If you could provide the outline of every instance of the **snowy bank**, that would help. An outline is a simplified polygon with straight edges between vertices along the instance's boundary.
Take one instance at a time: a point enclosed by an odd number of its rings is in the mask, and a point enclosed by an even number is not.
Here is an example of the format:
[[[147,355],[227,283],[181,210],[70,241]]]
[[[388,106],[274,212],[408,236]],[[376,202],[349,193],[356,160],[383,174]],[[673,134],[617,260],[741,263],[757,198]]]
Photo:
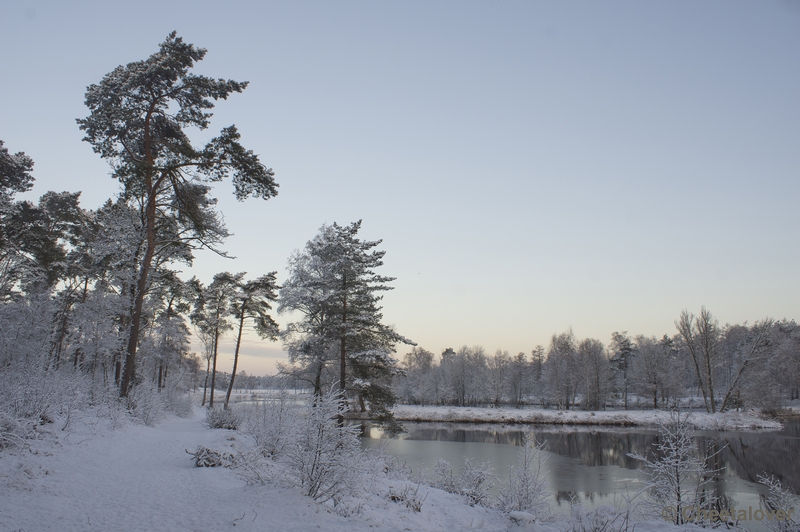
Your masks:
[[[247,485],[232,469],[196,467],[186,450],[194,451],[199,445],[236,454],[241,449],[251,445],[246,436],[232,431],[208,429],[203,422],[205,410],[196,408],[194,418],[170,417],[154,428],[133,424],[114,430],[101,420],[87,419],[64,432],[54,425],[42,440],[33,442],[29,448],[1,452],[0,460],[0,530],[58,530],[62,532],[105,531],[199,530],[206,531],[229,530],[257,531],[272,530],[291,531],[326,530],[336,532],[367,530],[444,530],[476,528],[492,531],[508,530],[508,519],[498,512],[485,508],[467,506],[455,495],[424,486],[419,488],[418,495],[425,498],[420,512],[411,511],[403,503],[393,501],[390,493],[402,493],[411,482],[385,478],[373,480],[369,496],[347,517],[338,514],[330,507],[303,496],[298,489],[277,481],[261,485]]]
[[[573,411],[534,409],[491,408],[402,405],[396,405],[393,410],[396,418],[401,421],[418,422],[500,423],[505,424],[587,425],[641,427],[656,428],[659,422],[669,421],[670,411]],[[756,411],[728,412],[712,414],[697,412],[691,414],[690,421],[696,430],[718,430],[722,431],[743,430],[779,430],[784,427],[778,421],[767,419]]]
[[[63,425],[51,424],[41,439],[24,448],[0,452],[0,530],[116,531],[189,530],[215,531],[232,529],[248,531],[278,530],[285,531],[326,530],[330,531],[403,530],[436,531],[452,530],[527,531],[557,532],[565,529],[567,522],[529,523],[515,514],[514,519],[496,509],[467,505],[460,496],[390,475],[377,475],[370,478],[357,505],[351,505],[346,515],[327,504],[321,504],[301,494],[299,489],[281,482],[279,473],[262,485],[249,485],[231,469],[196,467],[186,451],[202,446],[234,454],[251,447],[248,437],[239,432],[209,429],[203,422],[204,410],[196,408],[194,418],[169,417],[154,428],[128,422],[114,430],[108,421],[88,415],[74,419],[67,430],[60,430]],[[664,522],[636,523],[636,531],[665,531],[677,529]],[[419,501],[419,512],[405,501]]]

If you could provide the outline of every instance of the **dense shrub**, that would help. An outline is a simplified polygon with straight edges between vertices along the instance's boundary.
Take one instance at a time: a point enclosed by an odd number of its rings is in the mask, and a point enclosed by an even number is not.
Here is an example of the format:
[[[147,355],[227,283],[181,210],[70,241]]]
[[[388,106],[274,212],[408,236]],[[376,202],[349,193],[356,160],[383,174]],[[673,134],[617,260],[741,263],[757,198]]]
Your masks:
[[[213,429],[220,429],[237,430],[241,422],[241,418],[238,412],[232,408],[225,409],[211,408],[206,411],[206,421],[209,427]]]

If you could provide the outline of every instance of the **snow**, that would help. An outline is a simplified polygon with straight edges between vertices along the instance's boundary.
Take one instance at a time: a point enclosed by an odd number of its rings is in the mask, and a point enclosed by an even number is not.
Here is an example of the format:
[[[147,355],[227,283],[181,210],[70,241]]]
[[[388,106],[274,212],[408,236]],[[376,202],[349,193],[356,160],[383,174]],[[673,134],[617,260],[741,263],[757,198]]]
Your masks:
[[[668,422],[670,415],[670,411],[591,411],[465,407],[398,405],[392,410],[398,420],[412,422],[423,421],[479,423],[581,425],[634,426],[657,428],[659,421]],[[766,419],[756,412],[729,412],[710,414],[703,412],[695,412],[690,415],[689,420],[694,429],[701,430],[782,430],[782,424],[774,420]]]
[[[421,530],[554,531],[563,529],[560,525],[531,523],[520,514],[511,519],[496,509],[468,506],[458,496],[404,479],[382,476],[371,479],[368,493],[344,517],[328,504],[320,504],[301,494],[299,489],[276,479],[263,485],[248,485],[231,468],[196,468],[189,454],[201,445],[218,451],[235,453],[250,448],[249,438],[237,432],[206,428],[203,409],[196,407],[192,418],[169,417],[153,428],[122,421],[122,427],[112,428],[110,420],[85,414],[72,418],[64,431],[62,419],[46,427],[42,437],[27,448],[0,451],[0,530],[33,532],[38,530],[81,531],[141,531],[164,530],[212,531],[233,529],[248,531],[265,530],[298,531]],[[415,512],[397,496],[405,492],[421,500],[421,512]],[[668,523],[637,524],[637,530],[672,530]]]
[[[348,518],[338,515],[330,508],[301,495],[299,489],[276,484],[249,486],[228,468],[196,468],[187,450],[193,452],[199,445],[230,452],[247,445],[244,436],[231,431],[207,429],[202,422],[203,410],[197,409],[191,419],[171,417],[153,428],[131,424],[119,430],[108,429],[102,422],[88,423],[63,433],[53,426],[47,439],[33,443],[30,450],[6,451],[0,457],[0,530],[121,531],[144,530],[227,530],[234,526],[239,530],[324,530],[337,531],[385,529],[390,530],[443,530],[477,528],[484,530],[506,530],[508,521],[499,513],[485,508],[465,506],[456,496],[422,485],[419,495],[425,497],[420,514],[412,511],[380,494],[391,489],[399,492],[407,482],[386,479],[376,487],[377,494],[364,499],[360,514]]]

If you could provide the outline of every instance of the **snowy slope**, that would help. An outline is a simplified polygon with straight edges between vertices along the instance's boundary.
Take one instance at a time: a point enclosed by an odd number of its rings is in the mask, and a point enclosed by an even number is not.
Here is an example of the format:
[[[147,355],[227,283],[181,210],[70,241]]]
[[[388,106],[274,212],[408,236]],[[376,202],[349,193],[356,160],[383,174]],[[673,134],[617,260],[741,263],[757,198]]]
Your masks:
[[[89,417],[71,423],[67,430],[61,432],[59,424],[50,425],[44,439],[32,443],[29,450],[5,451],[0,454],[0,531],[214,531],[223,530],[266,531],[453,530],[521,531],[526,530],[560,530],[558,525],[516,524],[496,510],[468,506],[457,496],[426,486],[419,486],[418,494],[423,501],[421,513],[390,500],[389,491],[400,492],[406,486],[417,487],[408,481],[382,477],[371,479],[370,492],[348,517],[339,516],[330,508],[301,495],[299,490],[277,480],[262,486],[249,486],[228,468],[197,468],[185,451],[193,451],[199,445],[232,452],[248,446],[245,436],[229,431],[207,429],[203,422],[202,409],[196,408],[194,417],[187,419],[170,417],[154,428],[129,423],[121,429],[111,429],[108,422]],[[665,522],[637,526],[636,530],[671,530]]]
[[[139,531],[170,530],[174,531],[259,530],[307,531],[319,529],[337,531],[386,529],[391,530],[451,530],[453,526],[486,530],[507,530],[507,520],[497,512],[465,506],[455,496],[423,486],[418,493],[427,495],[420,514],[378,495],[365,499],[361,514],[346,518],[300,494],[299,490],[278,485],[248,486],[229,469],[196,467],[184,450],[193,451],[199,444],[219,450],[235,447],[241,437],[232,432],[206,429],[199,414],[190,419],[170,418],[154,428],[132,425],[119,430],[103,429],[100,424],[79,426],[70,432],[53,431],[50,440],[35,442],[31,451],[4,452],[0,457],[1,500],[0,505],[0,531]],[[398,490],[403,482],[386,480],[376,491],[387,491],[393,483]]]

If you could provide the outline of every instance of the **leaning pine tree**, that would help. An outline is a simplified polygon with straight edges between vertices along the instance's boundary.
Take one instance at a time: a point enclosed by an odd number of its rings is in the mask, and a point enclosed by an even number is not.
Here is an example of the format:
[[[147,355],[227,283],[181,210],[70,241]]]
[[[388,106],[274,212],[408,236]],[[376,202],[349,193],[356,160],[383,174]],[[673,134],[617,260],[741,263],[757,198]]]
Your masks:
[[[238,362],[243,332],[247,322],[252,322],[255,332],[263,339],[277,340],[278,326],[269,313],[272,307],[270,303],[277,299],[276,271],[269,273],[249,281],[244,280],[245,272],[235,275],[235,283],[236,291],[231,300],[229,311],[236,324],[237,337],[235,345],[233,366],[223,407],[227,410],[237,373]]]
[[[214,208],[208,184],[231,177],[237,199],[242,200],[250,196],[267,199],[278,194],[273,171],[260,163],[258,156],[239,143],[240,135],[234,125],[228,127],[202,147],[193,146],[184,130],[190,127],[207,129],[215,101],[246,88],[247,82],[209,78],[189,73],[191,68],[206,55],[206,50],[184,42],[172,32],[149,59],[117,67],[97,84],[87,87],[86,104],[92,113],[86,118],[77,121],[95,151],[110,162],[114,176],[123,186],[123,195],[139,200],[145,232],[142,257],[139,261],[128,336],[124,369],[120,385],[120,395],[126,397],[136,376],[136,355],[143,315],[143,306],[154,257],[168,242],[157,242],[157,225],[165,222],[180,225],[182,238],[197,247],[213,247],[227,235]]]
[[[382,292],[392,289],[388,284],[395,279],[379,275],[374,271],[382,265],[385,252],[373,249],[382,241],[362,241],[356,237],[361,225],[359,221],[346,226],[324,225],[317,236],[308,242],[304,250],[295,252],[289,261],[289,278],[280,291],[279,312],[296,312],[300,319],[289,324],[283,336],[294,374],[304,377],[314,384],[315,395],[321,395],[323,375],[338,367],[338,375],[333,375],[343,394],[355,396],[362,411],[368,408],[374,419],[392,429],[397,427],[389,409],[397,399],[390,384],[393,377],[401,372],[393,355],[397,343],[416,345],[383,323],[380,304]]]

